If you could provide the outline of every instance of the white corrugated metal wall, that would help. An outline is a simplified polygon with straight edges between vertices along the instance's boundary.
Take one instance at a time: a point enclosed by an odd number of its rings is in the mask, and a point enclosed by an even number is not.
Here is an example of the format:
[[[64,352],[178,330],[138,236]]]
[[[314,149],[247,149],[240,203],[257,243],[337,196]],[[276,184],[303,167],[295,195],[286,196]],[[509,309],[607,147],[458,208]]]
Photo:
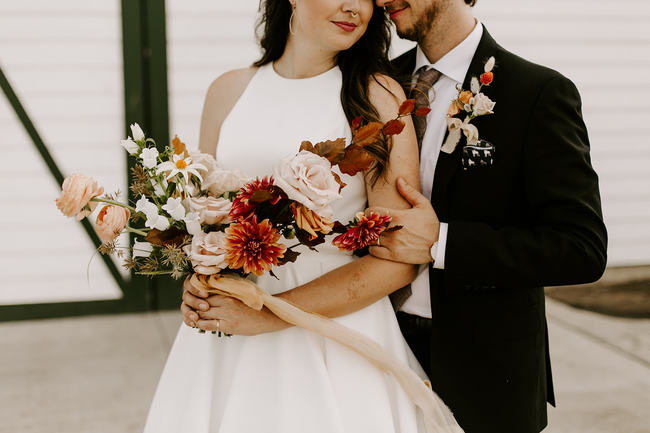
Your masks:
[[[64,173],[81,172],[93,176],[109,191],[117,189],[125,190],[125,157],[119,142],[123,128],[123,96],[120,4],[119,0],[96,2],[69,0],[54,2],[43,0],[0,2],[0,64],[55,160]],[[0,149],[3,163],[0,172],[0,199],[2,206],[0,217],[0,304],[119,298],[121,293],[102,261],[96,257],[91,265],[89,282],[86,275],[87,264],[93,255],[94,249],[88,237],[78,223],[62,216],[54,204],[59,188],[4,96],[0,93]]]
[[[583,96],[584,116],[590,133],[593,164],[599,174],[605,219],[610,233],[609,262],[611,266],[650,264],[650,128],[650,2],[639,0],[621,0],[614,2],[603,0],[549,0],[542,2],[518,0],[478,0],[474,13],[504,47],[526,58],[561,71],[575,82]],[[259,0],[244,0],[229,2],[167,0],[169,49],[171,132],[182,134],[193,146],[197,143],[201,107],[205,91],[212,80],[227,70],[249,65],[259,53],[252,35]],[[395,41],[394,52],[399,53],[413,45],[409,42]]]

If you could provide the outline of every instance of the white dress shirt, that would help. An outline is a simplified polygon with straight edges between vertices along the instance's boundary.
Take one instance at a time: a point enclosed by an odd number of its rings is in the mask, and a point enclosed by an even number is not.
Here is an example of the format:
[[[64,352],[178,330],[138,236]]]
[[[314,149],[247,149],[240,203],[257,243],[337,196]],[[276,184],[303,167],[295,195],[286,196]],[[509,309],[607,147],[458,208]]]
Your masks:
[[[464,40],[435,63],[431,64],[418,45],[416,49],[416,62],[414,73],[423,66],[430,65],[442,74],[440,78],[433,86],[429,93],[430,106],[431,110],[427,117],[427,128],[423,137],[420,158],[420,175],[421,191],[424,196],[431,200],[434,175],[441,146],[447,129],[446,120],[447,111],[451,103],[458,95],[457,86],[462,86],[472,60],[477,49],[483,33],[483,25],[477,21],[474,29]],[[429,276],[429,268],[428,263],[420,266],[418,275],[411,285],[412,294],[399,309],[404,312],[428,318],[432,317],[431,308]],[[447,223],[441,221],[437,254],[434,259],[433,268],[444,269],[444,265],[447,235]]]

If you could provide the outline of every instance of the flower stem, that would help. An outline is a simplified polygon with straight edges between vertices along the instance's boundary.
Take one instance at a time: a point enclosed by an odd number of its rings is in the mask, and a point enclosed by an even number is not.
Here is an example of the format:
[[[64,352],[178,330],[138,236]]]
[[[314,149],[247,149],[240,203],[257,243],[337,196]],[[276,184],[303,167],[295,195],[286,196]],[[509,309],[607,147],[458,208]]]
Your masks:
[[[127,226],[124,228],[129,232],[137,234],[146,237],[148,233],[142,230],[137,229]]]
[[[102,202],[118,206],[129,209],[131,212],[135,212],[135,208],[126,204],[122,203],[116,201],[98,197],[94,197],[89,201],[98,202]]]
[[[152,271],[150,272],[136,272],[136,275],[160,275],[171,274],[174,272],[172,271]]]

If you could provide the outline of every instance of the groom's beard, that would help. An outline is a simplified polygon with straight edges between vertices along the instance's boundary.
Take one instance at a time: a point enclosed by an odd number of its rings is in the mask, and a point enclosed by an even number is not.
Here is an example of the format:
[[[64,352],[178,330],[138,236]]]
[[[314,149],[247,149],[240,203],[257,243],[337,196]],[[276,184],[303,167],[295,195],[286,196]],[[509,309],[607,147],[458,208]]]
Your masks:
[[[401,29],[396,25],[396,31],[399,37],[409,40],[417,42],[423,41],[427,33],[429,33],[434,25],[436,18],[440,16],[441,4],[439,3],[445,3],[438,0],[428,5],[411,27]],[[405,2],[399,0],[389,4],[387,8],[388,12],[401,9],[410,5]]]

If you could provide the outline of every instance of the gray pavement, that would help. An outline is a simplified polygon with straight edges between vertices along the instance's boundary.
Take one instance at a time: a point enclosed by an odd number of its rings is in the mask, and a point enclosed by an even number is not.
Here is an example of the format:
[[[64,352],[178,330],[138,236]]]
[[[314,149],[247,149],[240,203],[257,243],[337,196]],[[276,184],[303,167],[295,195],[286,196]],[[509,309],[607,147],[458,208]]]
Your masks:
[[[0,324],[0,433],[141,433],[152,395],[180,321],[179,313],[165,312],[4,323]],[[552,360],[559,408],[549,410],[550,426],[544,431],[551,433],[646,433],[650,432],[650,320],[612,318],[571,308],[551,300],[547,302]]]

